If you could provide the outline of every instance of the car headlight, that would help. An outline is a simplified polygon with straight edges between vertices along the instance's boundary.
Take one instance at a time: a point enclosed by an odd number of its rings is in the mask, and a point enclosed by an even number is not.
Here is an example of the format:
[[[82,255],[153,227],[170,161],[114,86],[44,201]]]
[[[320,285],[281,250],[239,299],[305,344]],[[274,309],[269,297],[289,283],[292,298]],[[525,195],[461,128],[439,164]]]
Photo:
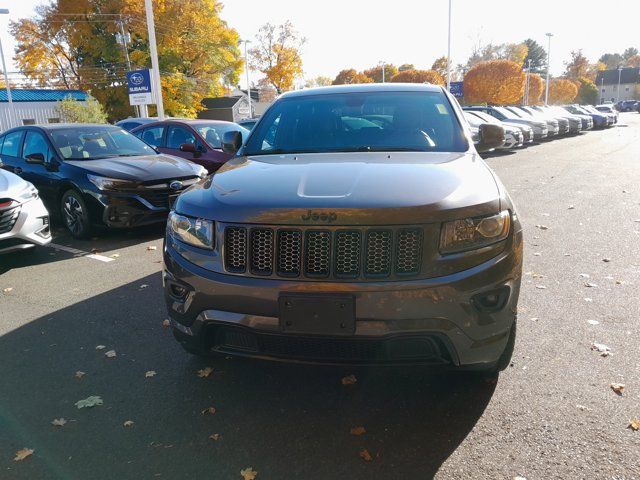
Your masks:
[[[200,168],[196,168],[196,172],[197,176],[201,179],[205,178],[208,174],[208,172],[206,168],[200,165],[195,166]]]
[[[503,240],[508,236],[510,228],[510,212],[505,210],[496,215],[484,217],[462,219],[444,223],[441,230],[440,245],[440,253],[452,253],[459,252],[481,248]]]
[[[25,202],[33,199],[37,199],[39,195],[38,196],[38,191],[34,185],[30,183],[17,195],[17,200],[21,202]]]
[[[96,186],[99,190],[107,190],[130,189],[134,189],[139,185],[135,182],[125,180],[105,177],[92,175],[88,174],[87,179]]]
[[[172,235],[182,242],[201,248],[210,249],[214,249],[214,222],[209,220],[185,216],[172,211],[169,216],[168,221],[168,229]]]

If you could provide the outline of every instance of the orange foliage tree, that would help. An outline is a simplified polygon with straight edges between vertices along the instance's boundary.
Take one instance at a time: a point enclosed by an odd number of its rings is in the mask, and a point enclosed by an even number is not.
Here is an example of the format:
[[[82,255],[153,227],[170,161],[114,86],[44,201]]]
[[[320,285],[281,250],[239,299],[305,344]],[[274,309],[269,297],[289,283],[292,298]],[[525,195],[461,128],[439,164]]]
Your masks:
[[[340,71],[332,83],[334,85],[348,84],[352,84],[373,83],[373,79],[365,75],[364,73],[358,72],[354,69],[345,69]]]
[[[558,78],[550,81],[549,88],[549,102],[553,104],[564,104],[573,102],[578,93],[578,88],[573,81]]]
[[[529,105],[536,105],[541,104],[541,101],[545,86],[544,81],[541,76],[537,74],[531,73],[529,77],[529,102],[528,100]]]
[[[437,85],[445,85],[444,78],[439,73],[433,70],[417,70],[413,69],[399,72],[390,79],[391,82],[398,83],[429,83]]]
[[[492,60],[479,63],[469,70],[464,78],[464,90],[465,100],[470,103],[509,104],[513,104],[520,101],[524,92],[525,76],[520,65],[508,60]]]

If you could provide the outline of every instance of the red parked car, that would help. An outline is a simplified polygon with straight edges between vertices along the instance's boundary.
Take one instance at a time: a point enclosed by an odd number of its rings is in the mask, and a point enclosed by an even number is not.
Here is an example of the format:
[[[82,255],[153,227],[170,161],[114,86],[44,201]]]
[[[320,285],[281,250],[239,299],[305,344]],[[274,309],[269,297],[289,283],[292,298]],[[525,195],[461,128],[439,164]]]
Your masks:
[[[249,133],[247,129],[235,123],[223,121],[191,119],[170,119],[146,124],[134,129],[130,132],[140,138],[148,144],[154,147],[160,152],[184,158],[205,167],[209,173],[212,173],[233,156],[222,151],[221,141],[224,134],[229,131],[240,131],[244,142]]]

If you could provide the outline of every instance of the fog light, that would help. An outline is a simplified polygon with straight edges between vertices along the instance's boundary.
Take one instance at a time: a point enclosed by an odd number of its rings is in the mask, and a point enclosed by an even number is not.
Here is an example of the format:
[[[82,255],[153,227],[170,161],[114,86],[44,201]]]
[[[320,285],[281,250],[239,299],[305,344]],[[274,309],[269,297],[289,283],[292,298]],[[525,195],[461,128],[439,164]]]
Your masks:
[[[180,300],[184,300],[187,294],[187,289],[177,284],[173,283],[170,285],[170,289],[171,295],[175,297]]]
[[[510,289],[507,285],[499,289],[476,295],[472,298],[472,302],[479,311],[483,313],[490,313],[500,311],[506,304],[510,293]]]

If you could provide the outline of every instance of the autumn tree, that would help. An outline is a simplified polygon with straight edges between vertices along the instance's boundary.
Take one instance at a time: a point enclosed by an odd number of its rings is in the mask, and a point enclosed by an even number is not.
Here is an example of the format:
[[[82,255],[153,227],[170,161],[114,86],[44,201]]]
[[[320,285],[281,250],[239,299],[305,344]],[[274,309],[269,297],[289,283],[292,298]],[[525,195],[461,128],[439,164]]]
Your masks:
[[[528,98],[528,105],[538,105],[542,103],[541,101],[545,86],[545,82],[540,75],[533,73],[529,73]]]
[[[331,84],[334,85],[348,85],[356,83],[373,83],[373,79],[369,78],[363,72],[359,72],[352,68],[347,68],[349,69],[341,70]]]
[[[559,78],[557,78],[550,81],[549,88],[549,103],[556,104],[564,104],[573,102],[578,94],[578,87],[570,80]]]
[[[443,77],[446,77],[447,73],[448,62],[446,56],[441,56],[434,61],[431,67],[431,69],[439,74]]]
[[[635,68],[639,68],[640,66],[640,55],[634,55],[626,60],[626,65],[629,67]]]
[[[305,38],[300,36],[289,20],[279,26],[268,23],[262,26],[256,36],[256,47],[252,48],[250,53],[252,58],[251,66],[263,73],[279,93],[293,89],[295,79],[303,74],[301,49],[305,42]]]
[[[431,70],[417,70],[407,70],[400,72],[392,77],[390,81],[396,83],[428,83],[443,86],[445,83],[444,78],[438,72]]]
[[[83,101],[78,101],[69,96],[56,104],[56,109],[62,122],[69,123],[107,123],[107,115],[102,106],[98,101],[90,97]]]
[[[497,53],[497,59],[509,60],[522,66],[528,54],[528,46],[524,43],[509,43],[501,45]]]
[[[598,103],[600,93],[599,92],[598,88],[595,84],[590,78],[584,77],[580,77],[578,80],[578,92],[577,97],[575,101],[581,104],[588,104],[592,105]]]
[[[523,61],[523,65],[528,66],[531,60],[531,71],[535,73],[542,73],[546,68],[547,53],[545,49],[533,39],[527,39],[523,42],[527,47],[527,53]]]
[[[413,64],[406,63],[404,64],[403,64],[398,67],[398,71],[400,72],[408,70],[414,70],[415,68]]]
[[[622,57],[625,61],[627,65],[629,60],[640,53],[637,48],[633,47],[629,47],[622,53]]]
[[[383,80],[382,75],[382,66],[377,66],[372,68],[364,70],[363,74],[372,79],[374,83],[382,83]],[[395,65],[391,64],[384,64],[384,74],[385,81],[389,82],[391,78],[398,73],[398,69]]]
[[[306,81],[305,86],[307,88],[319,87],[323,86],[327,86],[331,85],[333,80],[329,77],[323,76],[320,76],[313,78]]]
[[[565,72],[565,76],[570,79],[577,79],[586,76],[589,70],[590,65],[588,60],[583,54],[581,49],[575,51],[571,51],[571,60],[565,63],[566,70]]]
[[[125,82],[127,66],[121,45],[116,43],[115,36],[120,30],[120,22],[131,38],[128,50],[133,68],[149,68],[150,62],[144,4],[137,0],[55,0],[37,8],[35,16],[10,23],[10,30],[16,40],[16,63],[23,74],[38,85],[88,90],[104,105],[111,121],[133,114],[133,109],[129,106]],[[217,0],[183,0],[176,2],[153,0],[162,87],[166,113],[176,116],[194,116],[201,107],[202,97],[220,94],[226,86],[236,84],[243,65],[238,46],[239,35],[220,18],[222,4]]]
[[[465,100],[471,103],[512,104],[519,102],[524,92],[525,75],[520,65],[508,60],[494,60],[480,63],[468,71],[464,79],[464,88]]]

